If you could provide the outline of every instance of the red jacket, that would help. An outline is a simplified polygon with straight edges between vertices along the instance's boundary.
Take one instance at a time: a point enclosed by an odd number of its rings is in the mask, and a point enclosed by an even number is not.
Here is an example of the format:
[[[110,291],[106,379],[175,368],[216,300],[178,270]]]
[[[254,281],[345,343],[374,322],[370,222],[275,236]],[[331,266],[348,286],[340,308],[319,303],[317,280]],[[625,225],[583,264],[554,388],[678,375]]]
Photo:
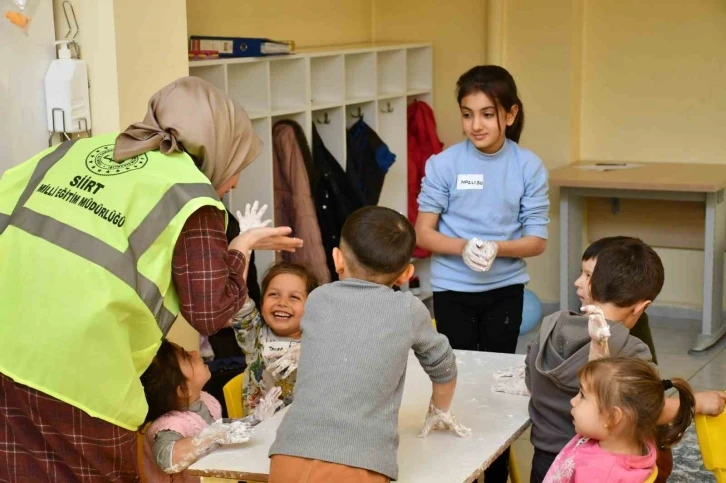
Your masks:
[[[420,191],[421,181],[425,174],[425,164],[430,157],[441,152],[443,148],[443,144],[439,139],[436,132],[436,125],[432,109],[427,103],[420,101],[414,101],[408,108],[408,219],[415,225],[418,212],[418,206],[417,199]],[[429,257],[431,253],[416,246],[413,256],[417,258]]]

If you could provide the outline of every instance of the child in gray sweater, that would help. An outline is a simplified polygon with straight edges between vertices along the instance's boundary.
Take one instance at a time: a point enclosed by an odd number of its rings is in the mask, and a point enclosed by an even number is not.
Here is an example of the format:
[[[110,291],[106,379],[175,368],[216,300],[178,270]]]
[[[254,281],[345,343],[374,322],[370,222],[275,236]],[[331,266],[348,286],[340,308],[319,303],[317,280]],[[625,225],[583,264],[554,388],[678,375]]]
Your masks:
[[[396,292],[390,287],[406,282],[414,271],[409,261],[415,245],[415,233],[409,221],[396,211],[381,207],[366,207],[352,214],[343,226],[340,248],[334,249],[333,256],[340,281],[319,287],[308,298],[302,323],[301,353],[293,402],[278,430],[276,440],[270,450],[271,461],[270,482],[307,481],[324,483],[328,481],[384,482],[397,478],[398,419],[409,352],[411,348],[433,383],[432,398],[421,437],[436,427],[453,430],[461,436],[468,436],[470,431],[458,423],[450,411],[457,375],[455,356],[446,337],[437,333],[432,326],[430,314],[423,303],[409,292]],[[309,475],[307,480],[299,480],[301,474]]]

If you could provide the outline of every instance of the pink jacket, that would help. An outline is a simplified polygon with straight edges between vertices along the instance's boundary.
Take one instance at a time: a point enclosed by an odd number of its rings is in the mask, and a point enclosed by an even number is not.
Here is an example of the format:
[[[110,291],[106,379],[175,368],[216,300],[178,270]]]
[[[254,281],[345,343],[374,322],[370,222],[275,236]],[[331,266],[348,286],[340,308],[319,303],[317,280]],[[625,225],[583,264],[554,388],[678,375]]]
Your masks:
[[[166,483],[171,482],[198,483],[201,478],[190,475],[185,471],[177,474],[168,474],[163,472],[156,463],[153,453],[154,436],[160,431],[172,430],[180,434],[185,438],[195,435],[208,425],[199,415],[190,411],[172,411],[155,420],[146,431],[144,439],[144,448],[143,471],[148,483]],[[205,392],[201,392],[201,399],[208,409],[215,420],[221,419],[221,405],[213,396]]]
[[[597,441],[582,437],[578,434],[561,450],[548,472],[543,483],[643,483],[652,473],[656,464],[656,449],[652,442],[648,444],[648,454],[644,456],[635,456],[608,452],[600,448]]]

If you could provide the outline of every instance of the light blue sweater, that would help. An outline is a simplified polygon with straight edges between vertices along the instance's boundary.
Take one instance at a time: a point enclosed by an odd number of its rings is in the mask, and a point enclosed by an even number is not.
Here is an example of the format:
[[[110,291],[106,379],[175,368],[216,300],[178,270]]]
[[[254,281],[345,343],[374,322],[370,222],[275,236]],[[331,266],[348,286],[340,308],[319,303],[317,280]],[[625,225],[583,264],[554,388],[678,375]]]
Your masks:
[[[469,240],[474,237],[492,241],[513,240],[533,235],[547,240],[548,210],[548,174],[540,158],[530,151],[507,139],[501,150],[491,156],[480,152],[468,140],[450,147],[427,161],[421,192],[418,197],[419,211],[440,214],[438,231],[447,236]],[[482,292],[529,281],[524,259],[498,257],[488,272],[476,272],[467,267],[460,256],[433,254],[431,269],[431,283],[434,291]]]

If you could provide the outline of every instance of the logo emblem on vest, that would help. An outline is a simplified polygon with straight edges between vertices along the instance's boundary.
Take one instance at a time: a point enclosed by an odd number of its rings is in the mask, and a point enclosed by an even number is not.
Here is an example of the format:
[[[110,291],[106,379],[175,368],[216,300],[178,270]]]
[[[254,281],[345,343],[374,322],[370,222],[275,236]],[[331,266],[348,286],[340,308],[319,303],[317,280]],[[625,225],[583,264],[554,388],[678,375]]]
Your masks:
[[[109,144],[97,148],[90,153],[86,159],[85,165],[92,173],[102,176],[113,176],[122,174],[143,168],[148,163],[148,158],[146,154],[137,155],[120,163],[114,161],[113,156],[114,144]]]

